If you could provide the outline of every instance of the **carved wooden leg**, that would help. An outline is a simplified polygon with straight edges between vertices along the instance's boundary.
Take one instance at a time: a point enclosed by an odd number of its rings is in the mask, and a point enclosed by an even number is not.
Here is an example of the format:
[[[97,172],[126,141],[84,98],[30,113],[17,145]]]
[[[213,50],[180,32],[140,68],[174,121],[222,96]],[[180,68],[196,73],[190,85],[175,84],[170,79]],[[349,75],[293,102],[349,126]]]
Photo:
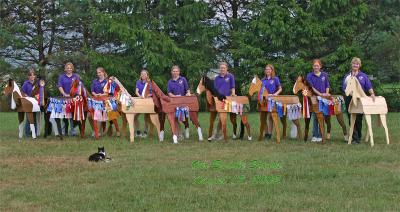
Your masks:
[[[161,142],[160,137],[160,125],[159,118],[158,114],[154,113],[153,114],[149,114],[149,117],[153,126],[155,126],[155,127],[157,131],[157,136]]]
[[[327,136],[326,134],[327,139],[330,139],[331,129],[331,120],[330,116],[326,116],[326,118],[324,115],[324,120],[327,127]]]
[[[319,126],[320,131],[322,139],[322,144],[325,144],[325,134],[324,121],[324,117],[323,113],[317,112],[319,113],[315,113],[316,115]]]
[[[386,115],[384,114],[380,114],[381,123],[385,131],[386,141],[387,144],[391,143],[389,141],[389,136],[387,124],[386,119]]]
[[[214,127],[214,124],[217,114],[218,113],[213,111],[211,112],[210,113],[209,127],[208,138],[210,138],[212,136]]]
[[[227,127],[226,125],[227,121],[227,117],[228,113],[219,113],[220,123],[221,121],[221,126],[224,137],[225,142],[229,141],[228,140],[227,131]]]
[[[372,127],[371,116],[370,114],[366,114],[365,117],[367,124],[369,134],[371,146],[372,148],[374,145],[373,134]]]
[[[282,139],[286,139],[287,133],[287,121],[286,116],[284,116],[281,118],[282,128]]]
[[[295,125],[297,129],[297,139],[300,140],[301,140],[302,136],[301,126],[300,121],[300,119],[295,119],[297,120],[293,120],[293,122]]]
[[[130,139],[131,140],[129,141],[133,143],[135,139],[134,136],[135,131],[134,122],[135,114],[129,113],[127,114],[126,115],[127,122],[129,126]]]
[[[236,138],[237,136],[236,137],[237,133],[236,135],[237,131],[237,124],[236,120],[237,116],[235,113],[230,113],[229,116],[230,116],[230,120],[232,124],[233,128],[232,127],[233,131],[233,138]]]
[[[249,126],[247,114],[243,114],[241,117],[241,120],[244,125],[246,128],[247,133],[248,137],[248,140],[252,140],[250,125]]]
[[[304,137],[304,141],[307,141],[308,139],[309,127],[311,119],[312,118],[306,118],[304,119],[305,123]]]
[[[336,115],[336,118],[338,122],[342,129],[343,134],[345,138],[346,141],[346,136],[348,140],[349,134],[348,136],[346,126],[344,120],[343,113],[340,113]]]
[[[278,114],[276,112],[272,112],[269,114],[271,114],[275,129],[276,133],[276,142],[279,143],[280,143],[280,139],[282,138],[280,138],[281,134],[280,135],[279,119]]]
[[[24,124],[23,120],[24,122],[25,113],[21,112],[18,112],[18,119],[19,123],[18,127],[19,133],[19,140],[20,142],[23,136],[24,130]]]
[[[353,134],[354,130],[354,128],[356,117],[357,114],[352,113],[350,117],[350,127],[349,132],[348,136],[349,134],[348,144],[351,144]]]
[[[263,140],[264,136],[265,127],[266,123],[266,115],[267,113],[263,111],[261,111],[260,114],[260,128],[258,140],[261,141]]]

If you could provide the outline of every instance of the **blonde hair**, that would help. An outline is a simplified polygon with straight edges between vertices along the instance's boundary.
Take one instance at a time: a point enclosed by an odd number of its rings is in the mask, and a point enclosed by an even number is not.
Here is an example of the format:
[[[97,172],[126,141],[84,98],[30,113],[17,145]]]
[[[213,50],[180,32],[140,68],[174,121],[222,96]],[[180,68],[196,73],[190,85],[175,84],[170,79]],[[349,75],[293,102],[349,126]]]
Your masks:
[[[101,67],[99,67],[95,70],[97,71],[98,70],[102,72],[105,76],[106,79],[108,76],[106,72],[105,68]]]
[[[271,72],[271,77],[275,77],[276,75],[274,67],[272,64],[267,64],[265,67],[265,69],[269,67],[269,69],[270,67],[272,71]]]
[[[225,68],[229,68],[229,66],[227,62],[219,62],[219,66],[224,65],[227,67]]]
[[[147,75],[148,80],[150,77],[149,71],[148,70],[143,68],[140,72],[140,73],[145,72]],[[141,77],[142,76],[139,76],[139,80],[142,80]]]
[[[351,61],[351,63],[358,63],[361,67],[361,59],[357,57],[353,57]]]
[[[64,67],[65,70],[67,67],[67,66],[71,66],[74,72],[74,69],[75,71],[74,64],[71,62],[67,62]]]
[[[175,70],[173,69],[178,69],[180,72],[180,67],[178,65],[174,65],[173,67],[172,65],[171,71]]]

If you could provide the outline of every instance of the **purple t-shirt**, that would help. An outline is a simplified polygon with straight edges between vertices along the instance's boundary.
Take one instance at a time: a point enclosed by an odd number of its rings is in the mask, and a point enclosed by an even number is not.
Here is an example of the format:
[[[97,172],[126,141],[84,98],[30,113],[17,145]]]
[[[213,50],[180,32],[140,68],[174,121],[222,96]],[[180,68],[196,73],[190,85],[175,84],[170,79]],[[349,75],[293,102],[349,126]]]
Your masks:
[[[220,75],[216,76],[214,81],[214,85],[218,92],[223,95],[228,96],[232,95],[231,94],[231,89],[234,88],[235,88],[235,80],[233,75],[229,73],[227,73],[224,77]]]
[[[58,84],[57,87],[62,87],[65,93],[68,94],[70,93],[70,91],[72,83],[75,79],[79,79],[80,80],[79,76],[77,74],[73,73],[71,77],[69,77],[65,74],[60,75],[58,80]]]
[[[98,80],[100,79],[96,79],[92,81],[91,88],[91,92],[93,92],[97,94],[103,94],[104,92],[104,86],[106,85],[107,81],[105,78],[103,81]]]
[[[274,77],[269,78],[265,77],[262,80],[262,82],[263,84],[269,94],[273,94],[277,92],[277,91],[281,85],[278,77],[276,76]]]
[[[168,82],[168,93],[172,93],[174,95],[179,95],[183,96],[186,95],[187,91],[189,88],[187,81],[185,77],[180,76],[177,80],[170,79]]]
[[[363,72],[359,71],[356,77],[359,82],[365,93],[368,93],[369,90],[373,88],[372,85],[371,81],[369,79],[368,75]],[[347,74],[346,74],[343,80],[342,87],[343,91],[345,91],[347,84],[346,79],[351,73],[351,72]]]
[[[326,93],[326,89],[331,87],[330,86],[328,75],[326,72],[321,71],[320,76],[315,75],[313,71],[309,73],[308,73],[306,78],[308,83],[314,88],[321,93]]]
[[[23,94],[24,92],[27,96],[32,97],[33,97],[32,95],[32,91],[34,87],[34,84],[32,83],[28,80],[26,80],[23,84],[22,88]]]

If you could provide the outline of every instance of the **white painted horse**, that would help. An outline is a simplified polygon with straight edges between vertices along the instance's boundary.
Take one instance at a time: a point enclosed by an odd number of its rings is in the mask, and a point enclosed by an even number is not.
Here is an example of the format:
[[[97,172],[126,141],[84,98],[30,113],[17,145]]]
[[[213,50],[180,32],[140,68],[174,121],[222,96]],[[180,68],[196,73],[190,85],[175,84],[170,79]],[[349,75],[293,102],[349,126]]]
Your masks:
[[[352,95],[352,99],[350,103],[348,111],[351,115],[350,122],[350,128],[348,144],[351,144],[352,137],[356,116],[356,114],[365,114],[365,118],[367,123],[368,130],[365,141],[366,140],[370,139],[371,146],[374,146],[373,135],[371,123],[371,115],[378,114],[385,131],[386,139],[387,144],[389,144],[389,137],[388,130],[386,122],[386,115],[388,111],[387,105],[384,97],[380,96],[375,97],[375,101],[371,98],[366,95],[361,86],[359,82],[354,76],[350,76],[347,80],[347,85],[345,91],[346,96]]]

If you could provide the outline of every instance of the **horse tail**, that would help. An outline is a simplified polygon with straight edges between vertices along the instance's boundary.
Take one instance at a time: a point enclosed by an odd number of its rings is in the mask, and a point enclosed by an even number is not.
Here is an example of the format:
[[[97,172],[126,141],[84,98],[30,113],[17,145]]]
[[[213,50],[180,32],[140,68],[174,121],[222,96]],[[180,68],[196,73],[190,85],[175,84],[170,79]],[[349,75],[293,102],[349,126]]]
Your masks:
[[[244,136],[244,131],[245,131],[244,127],[245,127],[243,122],[241,119],[240,126],[240,131],[239,138],[242,140]]]

